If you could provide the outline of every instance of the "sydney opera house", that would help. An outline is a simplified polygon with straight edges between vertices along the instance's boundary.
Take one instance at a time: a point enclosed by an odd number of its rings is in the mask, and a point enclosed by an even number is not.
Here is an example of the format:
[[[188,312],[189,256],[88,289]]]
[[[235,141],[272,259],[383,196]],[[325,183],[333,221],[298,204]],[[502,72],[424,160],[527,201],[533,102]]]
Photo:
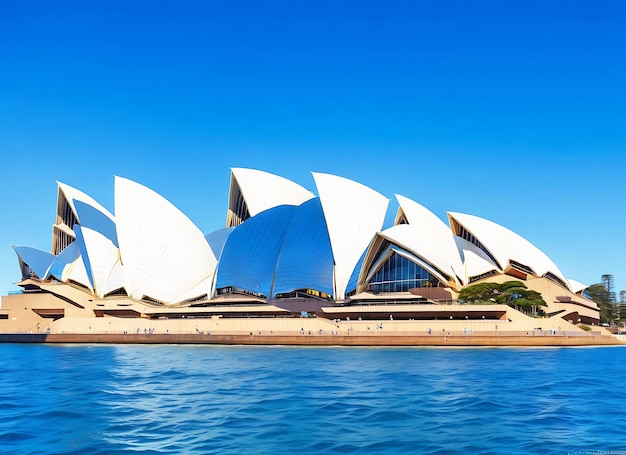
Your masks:
[[[13,245],[19,262],[21,291],[3,297],[0,312],[0,332],[49,333],[121,333],[125,334],[168,333],[311,333],[376,333],[385,325],[386,333],[430,332],[434,330],[463,333],[542,330],[580,332],[579,325],[598,326],[599,307],[584,295],[585,286],[564,276],[554,262],[530,242],[503,226],[471,214],[447,212],[447,224],[417,201],[395,194],[399,206],[392,226],[384,227],[390,198],[362,184],[332,174],[312,173],[316,193],[284,178],[256,169],[232,168],[225,228],[206,234],[167,199],[141,184],[121,177],[115,177],[113,213],[81,191],[59,181],[56,216],[50,252]],[[457,300],[458,293],[470,284],[521,280],[528,288],[540,292],[547,305],[544,318],[531,317],[504,305],[471,305]]]

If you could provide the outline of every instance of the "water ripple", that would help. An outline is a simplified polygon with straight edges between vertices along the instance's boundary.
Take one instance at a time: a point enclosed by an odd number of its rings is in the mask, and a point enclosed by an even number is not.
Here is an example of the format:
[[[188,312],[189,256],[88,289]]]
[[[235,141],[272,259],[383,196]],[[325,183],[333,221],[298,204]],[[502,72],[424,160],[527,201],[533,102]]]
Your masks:
[[[529,453],[558,454],[576,451],[625,450],[626,411],[620,405],[623,392],[621,378],[626,348],[568,349],[416,349],[154,346],[100,346],[0,345],[2,360],[0,380],[0,440],[5,454],[103,454],[137,452],[152,454],[186,453],[191,454],[288,454],[297,453],[404,454]]]

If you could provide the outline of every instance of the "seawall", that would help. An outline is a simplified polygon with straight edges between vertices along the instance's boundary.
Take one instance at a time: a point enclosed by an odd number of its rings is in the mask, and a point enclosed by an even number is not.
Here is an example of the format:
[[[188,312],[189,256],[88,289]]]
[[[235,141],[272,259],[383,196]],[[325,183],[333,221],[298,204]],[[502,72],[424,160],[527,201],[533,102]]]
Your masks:
[[[591,335],[578,336],[574,335],[515,335],[497,336],[473,334],[469,335],[412,335],[408,334],[384,335],[331,335],[321,334],[290,335],[270,334],[266,335],[248,334],[141,334],[58,333],[54,334],[5,333],[0,335],[0,342],[9,343],[93,343],[116,344],[199,344],[222,345],[275,345],[298,346],[477,346],[593,346],[626,345],[615,337],[602,335],[595,336]]]

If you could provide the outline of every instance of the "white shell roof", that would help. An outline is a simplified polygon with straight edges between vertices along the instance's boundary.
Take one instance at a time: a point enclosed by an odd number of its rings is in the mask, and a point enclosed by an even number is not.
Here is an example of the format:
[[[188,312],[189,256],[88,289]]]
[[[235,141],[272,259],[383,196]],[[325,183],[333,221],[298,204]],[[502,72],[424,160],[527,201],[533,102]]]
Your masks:
[[[188,291],[206,281],[215,271],[217,260],[199,228],[176,207],[153,190],[125,178],[115,177],[115,207],[118,241],[125,279],[125,287],[130,296],[137,299],[147,296],[166,303],[176,303],[188,297]]]
[[[296,183],[283,177],[279,176],[263,171],[245,168],[231,168],[232,175],[230,179],[235,178],[248,208],[249,215],[254,216],[259,213],[273,207],[281,205],[299,205],[315,196],[314,194]]]
[[[118,260],[115,265],[110,275],[107,280],[105,288],[101,292],[105,295],[120,288],[124,287],[124,278],[123,267],[120,261]]]
[[[15,246],[14,244],[13,248],[21,261],[28,265],[40,279],[45,279],[48,270],[55,260],[55,256],[52,254],[35,248],[23,246]]]
[[[114,290],[124,287],[130,296],[137,299],[148,297],[167,303],[174,304],[206,294],[211,295],[217,260],[231,228],[205,236],[180,210],[154,191],[127,179],[115,177],[115,217],[91,197],[68,185],[58,182],[57,210],[62,209],[66,201],[77,216],[76,239],[56,257],[25,247],[15,247],[21,262],[30,265],[42,279],[51,275],[63,281],[73,280],[92,289],[97,296],[102,297]],[[420,204],[400,195],[396,195],[407,224],[397,225],[380,233],[388,205],[386,197],[366,186],[345,178],[323,173],[313,173],[332,254],[335,299],[343,299],[351,276],[371,241],[384,238],[404,249],[405,254],[432,265],[455,280],[458,276],[467,285],[470,277],[477,276],[498,268],[498,264],[506,269],[511,260],[529,266],[539,277],[550,273],[564,282],[576,294],[589,286],[566,279],[551,259],[527,240],[503,226],[477,216],[448,212],[449,221],[462,225],[488,250],[489,255],[472,243],[454,235],[442,220]],[[300,206],[315,197],[313,193],[290,180],[262,171],[234,167],[231,176],[231,191],[237,187],[246,203],[250,217],[260,213],[279,206]],[[55,227],[70,235],[74,234],[68,226],[62,224]]]
[[[79,190],[61,182],[57,181],[59,192],[63,193],[68,203],[71,207],[74,212],[78,218],[78,212],[75,206],[74,202],[75,200],[80,201],[86,204],[90,205],[107,216],[109,219],[114,220],[113,215],[105,208],[99,203],[90,196]],[[79,220],[80,223],[80,217]]]
[[[72,242],[57,256],[54,259],[45,274],[46,279],[53,277],[60,281],[64,282],[73,281],[83,285],[93,291],[93,288],[77,242]]]
[[[510,259],[531,268],[538,276],[542,276],[549,272],[553,274],[567,284],[567,281],[556,265],[548,256],[527,240],[510,230],[489,220],[472,215],[451,212],[447,214],[470,232],[485,246],[502,267],[507,267]]]
[[[413,239],[405,238],[409,242],[409,249],[451,276],[457,276],[463,279],[463,266],[460,255],[450,228],[432,212],[418,203],[406,197],[396,194],[397,199],[411,228],[411,234],[404,228],[401,235],[412,235]]]
[[[429,236],[425,235],[423,230],[414,225],[408,224],[401,224],[390,227],[379,234],[394,244],[413,254],[428,264],[430,264],[449,276],[456,283],[455,273],[462,277],[462,264],[457,250],[446,254],[439,247],[436,236]],[[445,280],[437,273],[440,279]]]
[[[382,228],[388,204],[388,199],[369,187],[345,178],[323,173],[312,173],[317,187],[328,230],[332,250],[335,262],[335,295],[337,299],[345,299],[345,292],[352,273],[360,258],[375,234]]]
[[[484,274],[493,270],[498,271],[498,267],[487,255],[482,249],[470,242],[460,237],[456,236],[454,238],[460,253],[461,253],[464,267],[464,273],[463,278],[466,284],[469,284],[469,278]]]
[[[575,293],[579,293],[589,287],[589,286],[577,281],[572,279],[568,279],[567,281],[571,290]]]
[[[72,265],[76,260],[81,258],[81,254],[77,242],[72,242],[57,256],[46,273],[46,278],[49,278],[51,274],[58,280],[63,282],[67,281]]]
[[[208,277],[196,286],[188,290],[182,294],[178,296],[177,301],[181,302],[202,296],[206,294],[207,297],[212,295],[213,275]]]
[[[81,284],[87,287],[92,291],[94,291],[81,255],[76,260],[69,264],[69,266],[64,271],[64,275],[62,279],[63,282],[66,282],[70,280]]]
[[[81,250],[85,252],[87,257],[87,261],[90,267],[93,284],[96,295],[100,298],[104,297],[107,292],[110,292],[109,280],[115,267],[119,262],[119,249],[105,236],[99,232],[85,227],[75,226],[75,230],[77,234],[77,242],[83,243]],[[118,285],[115,289],[121,287]]]

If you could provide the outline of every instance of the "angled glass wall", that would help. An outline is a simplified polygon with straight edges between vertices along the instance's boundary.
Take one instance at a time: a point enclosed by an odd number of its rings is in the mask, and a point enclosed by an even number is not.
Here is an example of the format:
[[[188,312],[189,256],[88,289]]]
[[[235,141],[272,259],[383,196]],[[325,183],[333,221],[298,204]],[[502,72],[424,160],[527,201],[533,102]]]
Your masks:
[[[369,282],[368,289],[375,293],[407,292],[412,288],[435,287],[439,286],[439,280],[425,269],[416,263],[392,250],[388,258],[385,260]]]

